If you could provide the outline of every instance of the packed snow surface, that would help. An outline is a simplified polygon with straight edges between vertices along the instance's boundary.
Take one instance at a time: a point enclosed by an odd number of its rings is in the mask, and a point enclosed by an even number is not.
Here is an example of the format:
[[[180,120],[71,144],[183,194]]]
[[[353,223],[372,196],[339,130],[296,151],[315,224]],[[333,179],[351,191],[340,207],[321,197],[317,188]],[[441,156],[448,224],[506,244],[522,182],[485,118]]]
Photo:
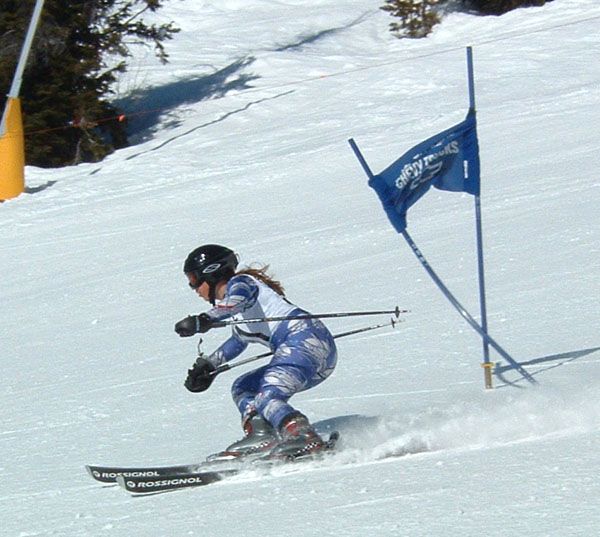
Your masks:
[[[128,74],[119,82],[117,98],[130,119],[133,144],[99,163],[55,169],[26,168],[27,193],[0,206],[0,352],[2,357],[0,494],[1,534],[14,537],[312,536],[593,536],[600,532],[600,305],[600,150],[597,127],[600,123],[600,4],[595,0],[555,0],[542,7],[516,10],[498,18],[450,13],[426,40],[397,40],[387,29],[392,19],[370,0],[297,0],[171,0],[160,13],[160,21],[173,20],[183,29],[168,46],[172,61],[163,68],[146,49],[137,49]],[[404,308],[401,324],[339,341],[340,363],[331,379],[292,400],[324,432],[341,431],[341,451],[326,462],[260,475],[250,474],[203,488],[133,499],[118,487],[102,487],[86,474],[84,464],[140,465],[196,462],[238,438],[241,432],[228,387],[240,369],[221,375],[203,395],[186,392],[182,382],[197,353],[196,338],[182,340],[173,333],[173,322],[207,307],[189,289],[180,268],[189,250],[206,242],[227,244],[239,253],[243,263],[264,262],[285,285],[289,299],[314,312]],[[354,137],[374,171],[380,171],[416,143],[462,120],[468,107],[465,46],[473,45],[482,175],[482,203],[489,332],[539,383],[534,388],[493,352],[497,367],[493,390],[484,390],[481,339],[448,303],[385,216],[346,140]],[[473,197],[432,190],[409,211],[409,231],[441,278],[475,317],[479,318]],[[329,320],[333,333],[386,321],[385,317]],[[202,347],[209,352],[228,335],[225,329],[208,332]]]

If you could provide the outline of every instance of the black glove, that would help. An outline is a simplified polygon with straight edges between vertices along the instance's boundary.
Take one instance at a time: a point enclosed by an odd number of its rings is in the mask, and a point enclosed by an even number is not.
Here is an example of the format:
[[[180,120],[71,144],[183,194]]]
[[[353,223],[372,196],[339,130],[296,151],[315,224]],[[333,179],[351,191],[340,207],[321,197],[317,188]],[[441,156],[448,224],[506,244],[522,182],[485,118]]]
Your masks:
[[[208,389],[217,375],[211,375],[216,369],[215,365],[200,356],[193,365],[192,369],[188,370],[188,375],[184,384],[187,389],[192,392],[202,392]]]
[[[205,313],[195,316],[189,316],[181,320],[175,324],[174,330],[181,337],[190,337],[197,333],[205,333],[212,327],[213,323],[212,319]]]

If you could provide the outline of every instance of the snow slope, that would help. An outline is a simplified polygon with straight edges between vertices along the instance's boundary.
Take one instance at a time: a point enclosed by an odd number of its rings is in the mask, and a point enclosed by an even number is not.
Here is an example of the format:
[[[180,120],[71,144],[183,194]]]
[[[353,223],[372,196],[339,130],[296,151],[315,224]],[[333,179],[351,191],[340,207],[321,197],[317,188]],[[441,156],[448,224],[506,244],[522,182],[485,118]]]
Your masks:
[[[600,6],[596,0],[563,0],[493,18],[453,13],[426,40],[397,40],[388,33],[389,16],[367,0],[332,1],[172,0],[159,17],[174,20],[183,30],[169,46],[172,62],[163,69],[142,49],[118,90],[138,142],[99,163],[54,170],[27,168],[28,193],[0,206],[0,348],[3,375],[0,480],[1,528],[10,537],[75,536],[336,536],[592,536],[600,531],[600,463],[599,212],[600,34]],[[208,487],[133,500],[120,489],[97,486],[84,471],[84,464],[155,464],[196,461],[240,436],[239,421],[227,390],[235,373],[223,374],[206,394],[192,395],[181,386],[196,353],[195,340],[181,340],[171,331],[175,321],[205,307],[188,288],[180,267],[189,250],[204,242],[224,243],[238,250],[244,262],[265,261],[286,286],[289,298],[315,312],[403,307],[411,310],[399,327],[340,340],[340,363],[332,379],[293,400],[324,431],[340,429],[346,449],[330,463],[260,477],[249,475]],[[483,178],[482,197],[490,333],[539,380],[533,389],[500,360],[494,390],[484,391],[480,340],[440,293],[387,220],[345,140],[353,136],[376,172],[413,145],[463,119],[467,109],[465,48],[474,46],[478,116]],[[409,213],[409,231],[442,279],[475,316],[478,311],[473,203],[469,195],[430,192]],[[363,326],[373,319],[329,321],[333,332]],[[214,330],[203,339],[206,351],[221,342],[226,333]],[[399,458],[390,455],[424,445],[431,451]]]

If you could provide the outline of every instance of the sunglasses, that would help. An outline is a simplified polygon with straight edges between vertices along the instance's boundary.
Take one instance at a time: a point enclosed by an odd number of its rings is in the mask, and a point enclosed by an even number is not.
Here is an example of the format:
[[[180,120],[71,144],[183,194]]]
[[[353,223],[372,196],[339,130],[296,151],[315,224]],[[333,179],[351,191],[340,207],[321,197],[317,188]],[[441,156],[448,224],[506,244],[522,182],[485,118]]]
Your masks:
[[[199,279],[194,275],[192,273],[191,278],[191,279],[188,284],[191,289],[196,290],[201,286],[204,281],[205,280]]]

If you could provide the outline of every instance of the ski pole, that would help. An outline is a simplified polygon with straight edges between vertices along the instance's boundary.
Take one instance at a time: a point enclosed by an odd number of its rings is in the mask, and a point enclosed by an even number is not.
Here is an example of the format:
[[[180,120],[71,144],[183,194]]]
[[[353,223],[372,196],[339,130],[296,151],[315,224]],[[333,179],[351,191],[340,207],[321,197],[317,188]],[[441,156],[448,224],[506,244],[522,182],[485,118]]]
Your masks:
[[[250,357],[236,362],[232,364],[228,363],[218,366],[216,370],[209,374],[214,377],[221,373],[266,357],[273,355],[273,352],[268,352]],[[355,329],[346,332],[335,334],[332,338],[337,339],[377,329],[388,326],[394,328],[399,321],[397,315],[396,318],[392,318],[389,323],[383,323]]]
[[[240,324],[246,324],[281,321],[310,319],[327,318],[334,318],[358,316],[378,315],[385,314],[393,314],[397,319],[400,313],[408,313],[410,310],[400,310],[398,306],[393,310],[370,311],[356,312],[343,312],[335,313],[313,314],[303,314],[292,316],[270,317],[246,319],[232,319],[220,321],[216,321],[211,324],[211,327],[222,327]]]

